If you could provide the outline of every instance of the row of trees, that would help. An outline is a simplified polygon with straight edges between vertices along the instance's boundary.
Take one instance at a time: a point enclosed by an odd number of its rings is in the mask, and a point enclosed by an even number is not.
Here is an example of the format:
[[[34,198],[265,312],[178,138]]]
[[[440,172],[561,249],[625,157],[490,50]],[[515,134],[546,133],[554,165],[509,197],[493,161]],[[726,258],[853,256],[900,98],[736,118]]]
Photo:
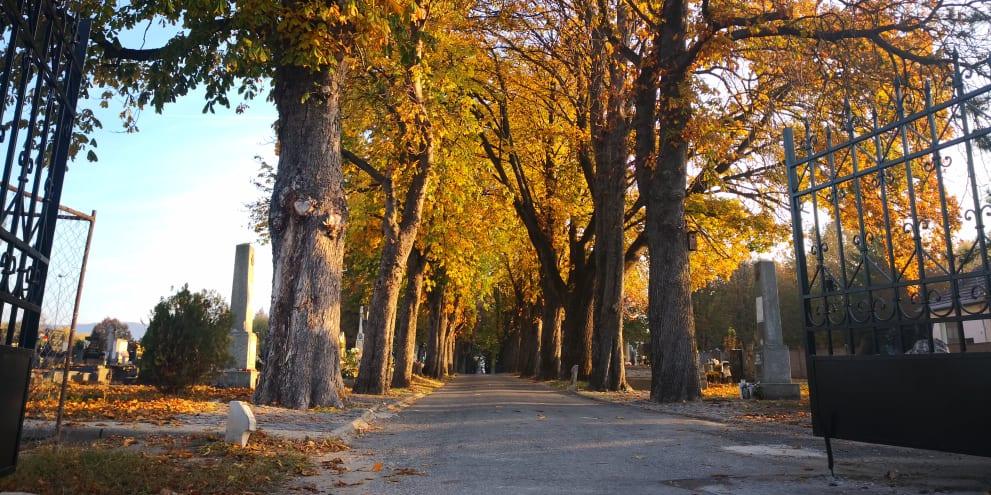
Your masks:
[[[501,0],[495,3],[460,0],[290,0],[174,2],[151,0],[139,4],[92,4],[97,23],[91,82],[133,105],[160,108],[202,84],[209,109],[268,93],[278,109],[276,166],[265,219],[272,244],[275,274],[267,347],[268,359],[254,400],[294,407],[342,404],[338,345],[343,293],[369,303],[370,311],[356,391],[377,393],[408,383],[417,334],[426,337],[428,375],[448,374],[465,342],[503,349],[501,360],[528,376],[556,379],[576,364],[594,389],[624,388],[623,318],[642,313],[648,322],[653,362],[652,398],[659,401],[691,400],[700,397],[691,292],[715,279],[729,277],[741,262],[787,237],[775,215],[784,201],[780,129],[808,115],[815,129],[848,121],[844,101],[877,102],[882,113],[894,97],[887,83],[896,75],[911,83],[943,75],[950,48],[976,57],[984,38],[969,31],[988,20],[988,3],[862,1],[838,3],[688,0]],[[120,34],[158,24],[181,29],[161,47],[136,49],[121,46]],[[689,232],[697,232],[699,251],[689,256]]]

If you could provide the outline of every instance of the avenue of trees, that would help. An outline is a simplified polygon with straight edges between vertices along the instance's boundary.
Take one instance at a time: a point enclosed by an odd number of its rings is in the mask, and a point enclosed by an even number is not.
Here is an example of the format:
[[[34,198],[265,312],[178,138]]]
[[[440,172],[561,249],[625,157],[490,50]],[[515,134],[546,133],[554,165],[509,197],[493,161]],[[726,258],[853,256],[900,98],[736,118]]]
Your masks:
[[[427,350],[423,373],[437,378],[465,368],[469,355],[485,352],[499,369],[547,380],[567,376],[574,365],[596,390],[625,388],[624,321],[646,321],[653,365],[651,397],[658,401],[694,400],[700,396],[693,290],[730,280],[740,264],[788,239],[780,135],[785,126],[844,129],[850,100],[859,108],[875,107],[884,121],[894,117],[892,79],[905,81],[905,91],[921,91],[922,80],[944,81],[953,50],[969,65],[985,56],[989,2],[861,0],[832,2],[760,0],[254,0],[249,2],[148,0],[128,3],[83,3],[97,20],[91,53],[89,94],[157,110],[197,88],[205,88],[208,112],[256,98],[271,99],[279,112],[269,198],[253,214],[272,241],[275,276],[262,375],[255,402],[299,408],[342,404],[338,337],[360,304],[370,308],[355,392],[381,393],[409,383],[418,342]],[[121,36],[150,27],[178,32],[160,47],[125,47]],[[697,239],[698,250],[689,252],[689,233]]]

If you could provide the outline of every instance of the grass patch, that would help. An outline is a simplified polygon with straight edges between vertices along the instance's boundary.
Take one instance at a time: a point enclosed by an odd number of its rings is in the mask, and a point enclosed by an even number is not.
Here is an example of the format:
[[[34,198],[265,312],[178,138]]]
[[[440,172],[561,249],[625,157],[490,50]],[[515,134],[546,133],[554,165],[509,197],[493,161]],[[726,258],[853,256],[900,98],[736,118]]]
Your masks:
[[[571,384],[570,380],[550,380],[543,382],[546,384],[554,388],[561,390],[567,390],[570,388]],[[590,383],[586,380],[579,380],[577,384],[578,386],[578,390],[587,390]]]
[[[69,420],[101,420],[161,422],[175,421],[177,415],[218,412],[230,400],[250,401],[251,393],[250,389],[237,389],[195,386],[180,395],[167,395],[148,385],[95,385],[70,383],[65,408],[65,418]],[[27,418],[51,420],[55,418],[58,402],[59,384],[49,382],[32,386],[26,409]]]
[[[162,495],[176,493],[215,495],[256,494],[268,493],[290,478],[315,474],[316,469],[310,460],[311,456],[346,449],[344,445],[332,440],[283,440],[256,433],[246,448],[229,445],[215,436],[159,437],[137,440],[130,438],[114,438],[83,445],[66,446],[56,452],[51,445],[44,445],[22,452],[17,471],[8,477],[0,478],[0,490],[25,491],[42,495],[85,494],[96,495],[111,494]]]

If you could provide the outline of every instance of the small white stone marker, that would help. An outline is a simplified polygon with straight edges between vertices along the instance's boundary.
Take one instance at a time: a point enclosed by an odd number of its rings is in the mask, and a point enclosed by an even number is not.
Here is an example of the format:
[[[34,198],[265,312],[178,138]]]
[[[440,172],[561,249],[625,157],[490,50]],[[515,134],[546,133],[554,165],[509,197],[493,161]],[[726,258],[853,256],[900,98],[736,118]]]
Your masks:
[[[568,389],[572,391],[577,391],[578,385],[578,375],[579,367],[576,363],[571,369],[571,383]]]
[[[226,429],[226,436],[225,440],[229,443],[238,444],[242,447],[246,446],[251,432],[256,431],[257,427],[256,420],[249,405],[242,401],[231,401],[229,404],[229,410]]]

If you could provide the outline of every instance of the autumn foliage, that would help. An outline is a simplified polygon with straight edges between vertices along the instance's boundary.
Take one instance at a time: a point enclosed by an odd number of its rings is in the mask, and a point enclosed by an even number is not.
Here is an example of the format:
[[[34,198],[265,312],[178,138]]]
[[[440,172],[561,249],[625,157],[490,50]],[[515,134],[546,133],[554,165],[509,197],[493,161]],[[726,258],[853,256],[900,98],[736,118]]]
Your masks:
[[[206,88],[206,111],[270,93],[279,111],[277,130],[279,163],[256,218],[270,230],[276,269],[269,349],[291,358],[264,368],[257,401],[295,406],[340,405],[343,388],[336,347],[341,313],[348,322],[362,305],[371,309],[356,389],[385,394],[390,386],[397,313],[406,315],[399,327],[426,334],[428,372],[439,377],[465,367],[468,356],[499,356],[502,369],[554,380],[575,366],[599,389],[624,388],[624,324],[632,318],[647,324],[654,370],[652,399],[663,402],[701,399],[691,292],[729,275],[756,253],[773,252],[788,240],[788,202],[781,138],[784,127],[809,128],[808,145],[843,141],[872,124],[897,119],[899,92],[919,99],[925,81],[944,82],[954,50],[971,66],[986,56],[987,0],[950,5],[942,2],[871,0],[854,2],[701,0],[501,1],[423,0],[256,0],[237,2],[207,1],[94,7],[97,24],[93,86],[107,87],[103,101],[120,96],[132,107],[162,107],[201,84]],[[935,181],[924,164],[914,164],[884,187],[871,188],[856,207],[848,190],[813,195],[819,204],[846,197],[831,218],[838,232],[865,230],[864,250],[879,237],[878,222],[861,228],[853,212],[859,208],[875,220],[881,211],[880,192],[899,199],[908,196],[907,176],[915,175],[923,222],[949,215],[947,232],[959,228],[957,198],[937,208]],[[914,129],[909,139],[863,144],[864,160],[880,162],[910,151],[933,131],[954,133],[945,116]],[[177,34],[158,48],[125,49],[118,38],[147,22],[160,22]],[[890,264],[912,276],[913,238],[895,232]],[[413,252],[425,259],[417,293],[404,297],[407,266]],[[803,176],[807,182],[852,169],[852,160],[840,156],[836,163]],[[940,248],[941,236],[927,235],[920,241],[928,248]],[[906,218],[905,204],[896,200],[893,223]],[[949,91],[944,84],[932,96],[941,101]]]
[[[191,386],[182,395],[168,394],[159,391],[156,387],[145,385],[95,385],[70,383],[66,395],[64,418],[69,421],[90,421],[109,420],[127,422],[140,422],[163,423],[176,421],[179,416],[221,412],[230,400],[249,400],[250,389],[218,388],[207,386]],[[41,383],[32,387],[25,412],[29,418],[54,420],[57,412],[59,389],[56,383]]]

